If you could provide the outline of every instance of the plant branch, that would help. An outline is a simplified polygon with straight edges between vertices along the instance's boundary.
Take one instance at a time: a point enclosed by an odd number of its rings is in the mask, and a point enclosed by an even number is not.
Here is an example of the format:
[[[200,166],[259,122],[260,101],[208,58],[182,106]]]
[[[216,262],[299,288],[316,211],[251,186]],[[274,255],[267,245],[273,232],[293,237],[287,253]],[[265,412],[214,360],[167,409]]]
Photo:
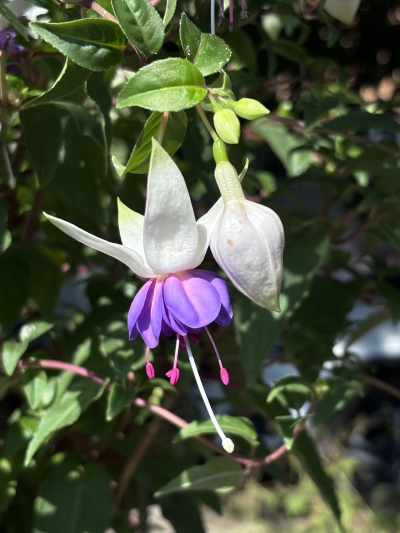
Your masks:
[[[204,112],[200,104],[196,104],[196,109],[200,117],[211,136],[214,141],[218,140],[219,138],[217,134],[214,129],[213,129]]]
[[[31,209],[27,218],[24,230],[23,239],[26,242],[30,243],[33,241],[34,233],[35,228],[39,214],[44,192],[44,189],[38,189],[34,197]]]
[[[340,136],[353,141],[366,144],[380,149],[392,155],[398,155],[398,149],[370,139],[366,137],[361,136],[342,131],[338,131],[333,129],[322,127],[316,127],[311,131],[307,131],[304,121],[301,120],[282,117],[273,112],[268,115],[268,119],[269,119],[276,123],[284,125],[293,131],[302,135],[308,136],[312,133],[319,133],[325,135],[333,135]]]
[[[161,426],[163,419],[160,417],[155,417],[149,424],[145,433],[126,463],[120,475],[118,482],[118,487],[114,503],[116,508],[118,507],[128,487],[130,482],[140,463],[156,436]],[[166,398],[163,409],[169,410],[173,403],[174,399],[172,395],[171,395]]]
[[[105,19],[108,20],[118,23],[118,21],[115,17],[96,2],[92,0],[82,0],[82,5],[88,9],[92,9]]]
[[[217,445],[202,435],[194,435],[195,438],[217,453],[228,456],[234,459],[238,462],[248,467],[255,467],[269,464],[279,459],[287,452],[287,448],[285,444],[282,445],[275,451],[263,458],[257,459],[252,459],[237,453],[228,454],[222,447]],[[76,374],[92,380],[100,384],[104,384],[104,379],[93,372],[77,365],[65,362],[53,360],[21,360],[18,364],[18,368],[37,366],[43,368],[54,369],[74,372]],[[188,422],[168,410],[164,407],[152,404],[141,398],[135,398],[131,402],[138,407],[146,408],[159,417],[167,421],[173,425],[181,429],[188,426]],[[294,428],[293,435],[295,439],[303,429],[303,424],[300,424]],[[151,435],[156,434],[156,430],[152,430]],[[133,464],[135,468],[138,466]]]
[[[375,377],[366,375],[368,376],[364,376],[364,382],[365,382],[378,388],[399,399],[400,399],[400,390],[393,386]]]

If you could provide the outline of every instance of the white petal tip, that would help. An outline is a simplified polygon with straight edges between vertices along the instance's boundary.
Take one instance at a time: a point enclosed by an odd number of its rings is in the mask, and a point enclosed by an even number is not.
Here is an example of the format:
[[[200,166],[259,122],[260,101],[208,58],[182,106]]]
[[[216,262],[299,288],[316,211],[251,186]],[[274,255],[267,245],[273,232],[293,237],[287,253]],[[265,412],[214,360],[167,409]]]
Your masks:
[[[231,439],[227,438],[225,438],[222,442],[222,446],[227,453],[232,453],[234,450],[234,445]]]

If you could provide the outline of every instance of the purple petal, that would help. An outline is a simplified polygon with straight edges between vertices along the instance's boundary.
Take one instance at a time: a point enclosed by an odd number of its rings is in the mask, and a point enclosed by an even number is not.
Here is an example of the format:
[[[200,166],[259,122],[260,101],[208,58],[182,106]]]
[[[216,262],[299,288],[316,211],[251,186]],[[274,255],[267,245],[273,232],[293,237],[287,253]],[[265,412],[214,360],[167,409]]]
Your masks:
[[[137,319],[137,327],[148,348],[154,348],[158,343],[161,330],[162,316],[162,289],[163,281],[156,280],[156,281],[152,283],[150,290],[148,291],[144,305]]]
[[[164,301],[167,309],[178,321],[190,328],[201,328],[213,322],[220,312],[221,306],[221,299],[218,292],[211,283],[201,278],[185,272],[178,276],[174,274],[170,274],[164,281]]]
[[[155,280],[151,279],[143,285],[134,298],[130,307],[128,314],[128,319],[127,321],[130,341],[136,337],[138,333],[137,329],[135,331],[135,326],[139,316],[142,311],[149,291],[152,285]]]
[[[225,281],[219,276],[213,272],[208,271],[200,269],[196,269],[188,272],[193,275],[209,281],[218,292],[221,300],[221,308],[219,313],[215,320],[216,323],[222,326],[228,326],[231,321],[233,316],[233,312],[229,294],[227,285]]]

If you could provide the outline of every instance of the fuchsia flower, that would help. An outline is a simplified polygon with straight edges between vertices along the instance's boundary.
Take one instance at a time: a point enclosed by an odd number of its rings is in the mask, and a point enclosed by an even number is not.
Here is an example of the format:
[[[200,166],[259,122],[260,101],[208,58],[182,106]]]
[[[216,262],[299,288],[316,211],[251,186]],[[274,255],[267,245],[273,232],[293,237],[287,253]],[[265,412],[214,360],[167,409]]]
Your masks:
[[[150,279],[136,294],[128,314],[129,339],[133,339],[140,334],[147,345],[146,360],[146,371],[149,378],[154,379],[155,371],[148,357],[149,349],[157,346],[160,335],[177,336],[173,368],[166,374],[174,386],[179,378],[178,355],[180,344],[186,349],[193,372],[207,409],[226,451],[233,452],[233,443],[222,431],[213,413],[200,379],[192,353],[189,340],[205,330],[210,338],[216,352],[220,367],[221,380],[226,386],[229,382],[229,376],[221,361],[220,357],[207,327],[211,322],[226,326],[232,320],[232,310],[227,287],[223,279],[211,272],[195,268],[202,262],[208,246],[210,237],[208,229],[200,223],[196,222],[188,191],[183,176],[172,159],[153,138],[153,142],[148,179],[146,210],[144,216],[134,212],[119,201],[119,223],[122,245],[108,242],[90,234],[69,223],[46,214],[48,219],[60,229],[80,242],[120,260],[139,276]]]

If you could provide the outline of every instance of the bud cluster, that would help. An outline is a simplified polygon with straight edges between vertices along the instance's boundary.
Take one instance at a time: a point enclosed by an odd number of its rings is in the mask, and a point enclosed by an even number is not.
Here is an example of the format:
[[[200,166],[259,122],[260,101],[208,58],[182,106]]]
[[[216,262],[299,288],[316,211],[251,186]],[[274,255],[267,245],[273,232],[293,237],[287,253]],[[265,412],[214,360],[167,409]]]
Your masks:
[[[219,137],[227,144],[238,144],[240,136],[240,123],[238,117],[250,120],[254,120],[270,113],[266,107],[256,100],[248,98],[242,98],[236,102],[235,96],[231,89],[230,81],[227,75],[223,72],[223,87],[210,87],[208,93],[210,104],[209,109],[214,112],[214,127]]]

